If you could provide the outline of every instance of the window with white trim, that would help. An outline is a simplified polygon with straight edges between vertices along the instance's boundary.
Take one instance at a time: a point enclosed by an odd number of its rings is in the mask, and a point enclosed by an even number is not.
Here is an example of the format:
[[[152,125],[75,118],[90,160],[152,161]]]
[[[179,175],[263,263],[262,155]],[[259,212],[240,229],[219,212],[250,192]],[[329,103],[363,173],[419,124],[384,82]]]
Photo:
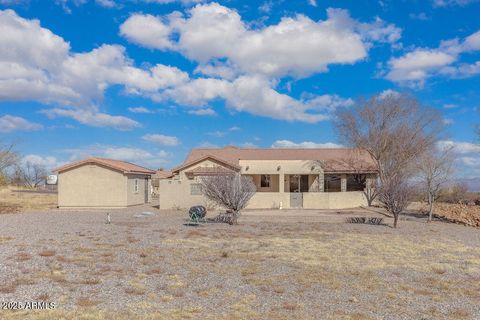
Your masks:
[[[134,193],[139,193],[139,183],[138,179],[135,179],[134,182]]]
[[[194,183],[190,185],[191,196],[192,195],[202,195],[202,185],[199,183]]]
[[[269,175],[261,175],[260,187],[263,188],[270,188],[270,186],[271,176]]]

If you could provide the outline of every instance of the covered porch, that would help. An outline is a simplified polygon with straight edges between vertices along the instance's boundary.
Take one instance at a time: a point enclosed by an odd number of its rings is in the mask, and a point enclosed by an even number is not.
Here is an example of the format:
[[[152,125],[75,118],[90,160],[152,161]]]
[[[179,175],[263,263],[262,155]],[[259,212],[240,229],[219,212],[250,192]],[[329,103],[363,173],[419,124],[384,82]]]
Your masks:
[[[373,176],[366,174],[331,173],[307,174],[289,174],[279,173],[277,174],[251,174],[245,175],[251,178],[257,188],[257,192],[252,199],[249,207],[262,208],[334,208],[357,207],[365,204],[365,199],[363,193],[368,179],[373,179]]]
[[[245,176],[250,177],[256,186],[258,192],[298,193],[315,192],[337,192],[360,191],[364,190],[368,179],[373,177],[366,174],[340,174],[336,173],[318,174],[286,174],[280,173],[278,174],[246,174]]]

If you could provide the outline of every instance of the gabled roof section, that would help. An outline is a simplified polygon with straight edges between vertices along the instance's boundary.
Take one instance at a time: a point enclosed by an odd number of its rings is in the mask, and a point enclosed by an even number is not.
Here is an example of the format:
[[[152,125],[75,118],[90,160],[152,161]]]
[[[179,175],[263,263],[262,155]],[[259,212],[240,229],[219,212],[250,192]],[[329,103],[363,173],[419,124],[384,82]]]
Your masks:
[[[269,149],[249,148],[240,148],[233,146],[229,146],[222,148],[210,148],[192,149],[183,164],[175,169],[179,170],[209,157],[238,168],[240,160],[308,160],[321,162],[325,172],[359,173],[376,172],[376,168],[375,163],[369,154],[365,151],[357,149],[347,148],[304,149],[298,148],[273,148]]]
[[[241,169],[239,165],[228,161],[219,157],[215,155],[210,154],[206,154],[198,157],[193,157],[190,161],[186,161],[181,165],[177,167],[172,170],[173,173],[176,173],[183,169],[187,168],[191,166],[206,160],[212,160],[234,170],[234,171],[238,171]],[[194,149],[191,151],[195,150],[197,149]]]
[[[74,162],[54,169],[53,172],[61,172],[81,166],[87,164],[96,164],[100,165],[116,170],[120,171],[124,173],[130,173],[135,174],[133,173],[146,174],[155,174],[155,171],[149,169],[141,166],[139,166],[129,162],[111,159],[95,157],[91,157],[86,159]]]

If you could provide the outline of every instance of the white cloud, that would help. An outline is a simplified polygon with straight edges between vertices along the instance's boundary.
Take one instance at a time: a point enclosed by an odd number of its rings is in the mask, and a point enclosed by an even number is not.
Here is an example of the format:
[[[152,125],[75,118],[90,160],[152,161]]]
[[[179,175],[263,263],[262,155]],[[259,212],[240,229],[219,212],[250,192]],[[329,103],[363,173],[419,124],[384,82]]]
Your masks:
[[[148,114],[153,113],[155,112],[147,108],[143,107],[129,107],[128,110],[129,111],[133,113]]]
[[[176,146],[180,144],[180,142],[178,138],[174,136],[170,136],[159,134],[147,134],[143,136],[142,135],[142,139],[150,142],[165,146]]]
[[[66,117],[71,118],[83,124],[96,127],[111,127],[122,131],[131,130],[137,127],[142,126],[138,122],[129,118],[122,116],[113,116],[108,114],[97,112],[92,112],[85,110],[64,109],[58,108],[49,109],[41,110],[40,112],[46,115],[50,118],[62,117]]]
[[[342,145],[330,142],[324,143],[317,143],[309,141],[307,141],[296,143],[289,140],[277,140],[270,146],[273,148],[343,148],[343,146]]]
[[[38,130],[43,128],[43,126],[39,124],[31,122],[21,117],[14,116],[10,115],[0,116],[0,132],[5,133],[16,131],[29,131]]]
[[[174,46],[169,37],[172,31],[171,27],[156,17],[151,15],[133,14],[120,26],[120,34],[132,42],[141,44],[147,48],[164,49],[173,48]]]
[[[478,2],[478,0],[433,0],[433,3],[434,7],[439,7],[458,6],[466,6],[472,3]]]
[[[454,152],[458,154],[469,154],[478,153],[478,156],[480,156],[480,145],[471,143],[469,142],[461,142],[449,140],[442,140],[437,143],[437,147],[441,149],[448,148],[452,147]]]
[[[21,159],[22,163],[29,163],[33,165],[38,165],[43,166],[47,168],[47,170],[50,170],[60,165],[61,165],[56,158],[57,157],[49,156],[43,156],[34,154],[30,154],[25,156]]]
[[[248,112],[252,114],[269,117],[282,120],[310,122],[313,123],[330,119],[330,114],[337,106],[348,106],[354,102],[350,99],[344,99],[334,95],[310,96],[306,99],[302,100],[298,100],[284,94],[282,94],[271,88],[272,84],[268,79],[258,76],[242,76],[231,82],[219,79],[196,79],[177,87],[167,90],[162,94],[162,98],[167,99],[171,99],[180,104],[195,107],[201,107],[206,105],[209,101],[217,99],[223,99],[226,103],[227,107],[235,111],[242,112]]]
[[[308,3],[312,6],[317,7],[317,3],[316,0],[308,0]]]
[[[11,100],[32,100],[47,104],[64,105],[74,107],[79,111],[67,111],[73,119],[83,119],[82,113],[89,115],[94,126],[100,126],[104,123],[120,122],[118,127],[135,126],[134,122],[128,120],[124,117],[112,116],[99,112],[98,106],[102,99],[105,90],[112,85],[123,85],[126,93],[149,96],[155,94],[159,90],[177,85],[188,80],[189,76],[177,68],[158,64],[148,69],[135,68],[133,62],[125,54],[125,48],[117,45],[103,45],[86,53],[74,53],[70,51],[70,45],[60,37],[54,34],[49,30],[41,27],[38,20],[30,20],[19,17],[13,10],[0,10],[0,44],[0,101]],[[65,110],[54,109],[50,113],[68,115]],[[79,121],[89,126],[89,121]]]
[[[256,29],[249,28],[236,11],[215,3],[194,6],[186,17],[177,12],[167,16],[158,17],[136,14],[127,19],[121,27],[121,34],[131,41],[150,48],[179,51],[190,59],[200,63],[204,71],[211,72],[205,65],[218,59],[227,59],[231,65],[249,73],[260,73],[270,76],[292,75],[302,77],[313,73],[326,71],[329,64],[351,64],[365,58],[371,41],[386,42],[398,41],[401,30],[392,25],[388,25],[379,19],[370,24],[358,22],[350,17],[348,11],[339,9],[327,9],[327,20],[316,22],[303,15],[282,18],[278,24]],[[178,34],[178,40],[174,41],[170,34]]]
[[[402,84],[415,87],[422,87],[426,79],[435,75],[445,75],[454,78],[460,78],[472,76],[480,73],[480,61],[475,62],[470,64],[466,63],[462,63],[455,65],[458,61],[462,53],[480,50],[480,30],[475,33],[470,35],[463,40],[456,39],[445,40],[441,42],[438,48],[416,48],[400,57],[396,58],[391,58],[388,63],[389,69],[385,76],[389,80]]]
[[[94,156],[126,161],[152,168],[165,165],[170,161],[171,154],[162,150],[156,152],[139,148],[132,147],[114,146],[98,144],[92,145],[80,148],[66,149],[62,151],[69,155],[70,161],[75,161]]]
[[[207,65],[201,65],[195,68],[194,73],[197,74],[201,74],[212,77],[216,77],[225,79],[230,80],[234,79],[236,75],[236,71],[230,66],[225,65],[209,64]]]
[[[218,114],[212,109],[210,108],[203,108],[201,109],[197,109],[189,110],[188,113],[193,115],[204,116],[214,116]]]
[[[409,15],[410,19],[414,20],[418,20],[425,21],[432,19],[424,12],[421,12],[419,13],[410,13]]]
[[[114,8],[118,5],[117,4],[115,1],[111,0],[95,0],[96,3],[101,6],[107,8]]]
[[[184,5],[191,5],[199,3],[205,2],[208,0],[139,0],[148,3],[166,4],[178,2]]]
[[[443,124],[448,125],[452,125],[454,122],[454,120],[450,118],[443,118],[442,120]]]
[[[446,148],[451,148],[455,155],[455,165],[454,167],[456,176],[472,178],[473,177],[480,177],[480,145],[469,142],[448,140],[444,140],[437,143],[437,147],[440,151]]]
[[[246,142],[240,145],[243,148],[259,148],[257,147],[259,146],[254,143],[250,142]]]
[[[453,109],[458,108],[458,105],[456,104],[444,104],[443,107],[445,109]]]
[[[218,131],[209,132],[206,134],[214,137],[219,137],[217,138],[224,137],[227,133],[228,132],[220,131],[216,130]]]
[[[397,97],[401,94],[399,92],[391,89],[387,89],[383,91],[377,96],[381,99],[384,99],[391,96],[393,97]]]

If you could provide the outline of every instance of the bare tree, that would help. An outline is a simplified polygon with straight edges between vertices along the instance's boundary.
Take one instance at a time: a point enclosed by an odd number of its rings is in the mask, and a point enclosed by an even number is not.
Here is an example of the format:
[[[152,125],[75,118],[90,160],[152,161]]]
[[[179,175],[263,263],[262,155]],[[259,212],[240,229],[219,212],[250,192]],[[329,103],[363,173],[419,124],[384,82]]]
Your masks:
[[[438,199],[442,186],[447,183],[452,173],[453,157],[452,147],[440,151],[440,152],[433,150],[426,152],[418,159],[418,169],[421,186],[426,195],[429,207],[428,218],[428,222],[432,221],[433,210],[434,202]]]
[[[421,156],[424,151],[431,149],[437,140],[442,128],[440,115],[436,110],[420,105],[415,98],[408,94],[398,94],[381,95],[375,96],[367,100],[360,100],[353,108],[338,110],[335,125],[339,136],[342,142],[368,152],[375,163],[379,178],[378,197],[383,206],[394,216],[394,226],[396,227],[398,216],[406,206],[406,198],[409,194],[406,190],[409,178],[413,175],[414,164],[417,158]],[[396,184],[398,188],[398,193],[395,189]]]
[[[387,211],[392,214],[394,218],[394,223],[393,225],[395,229],[397,226],[399,216],[406,208],[410,202],[411,191],[411,187],[408,182],[408,179],[404,176],[399,174],[391,177],[387,177],[380,186],[379,191],[379,200],[384,206]]]
[[[211,201],[231,211],[229,223],[236,224],[241,211],[245,208],[249,201],[256,191],[256,187],[250,178],[233,172],[230,173],[222,171],[217,174],[208,175],[201,178],[202,191],[205,197]]]
[[[467,184],[463,182],[457,182],[452,186],[450,187],[445,196],[445,200],[448,202],[457,204],[462,202],[463,199],[464,201],[466,197],[469,189]]]
[[[2,144],[0,141],[0,172],[4,172],[5,169],[12,166],[18,162],[18,155],[16,151],[15,150],[15,144]]]
[[[39,187],[40,183],[44,181],[48,173],[46,167],[43,165],[34,163],[27,161],[20,169],[22,179],[25,186],[30,188],[34,188]]]

